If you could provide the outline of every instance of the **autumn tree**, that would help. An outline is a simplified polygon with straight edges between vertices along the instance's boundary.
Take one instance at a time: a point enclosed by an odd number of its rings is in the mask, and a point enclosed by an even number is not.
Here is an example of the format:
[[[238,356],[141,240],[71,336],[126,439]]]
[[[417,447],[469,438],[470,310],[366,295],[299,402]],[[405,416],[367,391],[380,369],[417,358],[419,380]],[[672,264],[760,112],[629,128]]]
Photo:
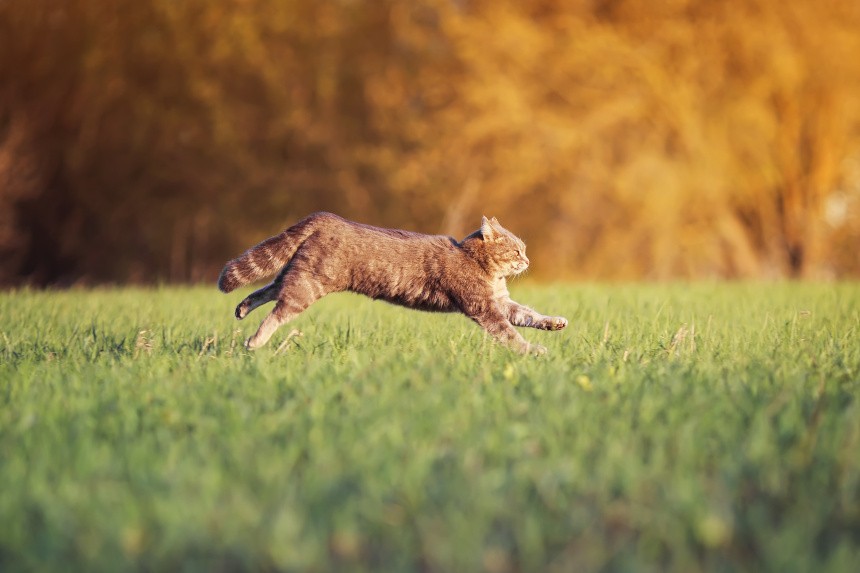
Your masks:
[[[325,208],[369,223],[460,235],[473,230],[481,213],[496,215],[530,242],[536,272],[554,278],[812,277],[857,274],[856,239],[860,233],[860,84],[860,4],[847,0],[787,3],[771,0],[736,2],[647,1],[381,0],[377,2],[247,0],[240,2],[146,0],[122,5],[95,0],[11,0],[0,4],[0,281],[7,283],[62,284],[109,281],[211,281],[225,259],[310,211]]]

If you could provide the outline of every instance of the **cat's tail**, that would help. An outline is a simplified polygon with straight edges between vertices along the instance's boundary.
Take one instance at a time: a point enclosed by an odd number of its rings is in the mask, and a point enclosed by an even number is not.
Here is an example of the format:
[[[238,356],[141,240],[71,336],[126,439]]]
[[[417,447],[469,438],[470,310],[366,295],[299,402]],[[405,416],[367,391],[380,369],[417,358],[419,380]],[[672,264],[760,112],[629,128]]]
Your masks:
[[[225,293],[229,293],[239,287],[276,273],[289,261],[310,233],[306,220],[277,235],[269,238],[254,246],[238,257],[228,262],[223,269],[218,280],[218,288]]]

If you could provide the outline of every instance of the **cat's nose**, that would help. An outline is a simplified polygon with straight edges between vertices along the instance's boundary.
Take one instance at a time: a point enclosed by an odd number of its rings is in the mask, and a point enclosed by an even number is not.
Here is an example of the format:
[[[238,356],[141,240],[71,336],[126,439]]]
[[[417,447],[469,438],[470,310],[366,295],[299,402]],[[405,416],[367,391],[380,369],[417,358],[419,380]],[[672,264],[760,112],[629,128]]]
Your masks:
[[[529,259],[527,257],[523,256],[523,262],[526,267],[528,267],[530,263]]]

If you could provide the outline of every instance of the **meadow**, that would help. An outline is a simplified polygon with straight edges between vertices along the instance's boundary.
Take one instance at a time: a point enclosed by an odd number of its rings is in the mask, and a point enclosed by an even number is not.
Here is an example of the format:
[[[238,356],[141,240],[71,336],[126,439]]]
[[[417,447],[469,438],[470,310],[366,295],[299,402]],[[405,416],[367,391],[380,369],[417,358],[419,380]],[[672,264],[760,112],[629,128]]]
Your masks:
[[[860,284],[537,285],[514,283],[513,297],[544,312],[568,317],[571,326],[558,334],[522,329],[523,336],[550,349],[546,357],[519,357],[498,346],[463,316],[418,313],[347,294],[327,297],[277,333],[268,347],[249,354],[241,345],[263,317],[264,308],[237,323],[232,310],[246,292],[224,296],[213,287],[0,292],[0,571],[405,571],[444,572],[625,571],[858,571],[860,561]]]

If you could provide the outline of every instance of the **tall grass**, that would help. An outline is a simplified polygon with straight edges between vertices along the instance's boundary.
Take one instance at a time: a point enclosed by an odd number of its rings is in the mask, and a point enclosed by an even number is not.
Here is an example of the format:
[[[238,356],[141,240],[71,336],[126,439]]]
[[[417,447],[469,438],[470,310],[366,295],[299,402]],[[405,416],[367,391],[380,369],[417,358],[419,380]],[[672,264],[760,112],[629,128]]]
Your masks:
[[[263,309],[237,324],[231,310],[244,294],[226,297],[209,288],[48,292],[20,291],[0,294],[0,571],[243,571],[570,571],[593,570],[716,571],[854,571],[860,560],[860,288],[856,285],[759,284],[679,285],[518,287],[514,297],[547,313],[565,315],[572,324],[560,333],[521,331],[550,350],[546,358],[519,357],[498,346],[462,316],[418,313],[344,294],[322,300],[277,334],[268,347],[251,354],[240,345],[263,317]]]

